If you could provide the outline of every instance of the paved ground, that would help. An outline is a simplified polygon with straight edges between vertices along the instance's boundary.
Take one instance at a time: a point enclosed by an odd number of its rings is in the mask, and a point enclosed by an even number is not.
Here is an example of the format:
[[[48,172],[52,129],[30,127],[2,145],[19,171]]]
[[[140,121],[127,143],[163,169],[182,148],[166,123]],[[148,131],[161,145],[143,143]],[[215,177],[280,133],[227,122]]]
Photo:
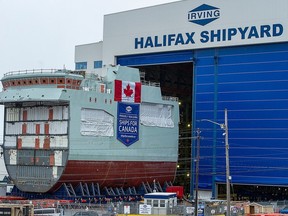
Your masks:
[[[65,209],[63,212],[65,213],[62,215],[67,216],[72,216],[77,212],[85,212],[86,210],[86,209]],[[91,209],[90,211],[94,211],[98,213],[99,216],[111,216],[112,214],[107,211],[108,210],[100,209]],[[87,209],[89,211],[89,208]]]

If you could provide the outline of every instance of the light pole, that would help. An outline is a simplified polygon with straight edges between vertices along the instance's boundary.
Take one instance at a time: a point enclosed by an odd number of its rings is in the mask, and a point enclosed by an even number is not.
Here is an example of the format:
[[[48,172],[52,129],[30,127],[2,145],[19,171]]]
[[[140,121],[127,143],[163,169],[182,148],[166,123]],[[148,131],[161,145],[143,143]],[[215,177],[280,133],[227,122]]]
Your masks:
[[[196,175],[195,179],[196,177],[195,184],[195,202],[194,215],[197,216],[198,216],[198,199],[199,183],[199,168],[200,152],[200,130],[198,127],[197,132],[197,146],[196,163]]]
[[[226,165],[226,189],[227,207],[227,212],[226,216],[230,216],[230,196],[230,173],[229,156],[229,151],[228,134],[228,117],[227,110],[225,107],[225,123],[223,124],[218,123],[208,119],[203,119],[200,121],[205,121],[210,122],[212,123],[220,126],[220,128],[224,130],[225,138],[225,147]]]

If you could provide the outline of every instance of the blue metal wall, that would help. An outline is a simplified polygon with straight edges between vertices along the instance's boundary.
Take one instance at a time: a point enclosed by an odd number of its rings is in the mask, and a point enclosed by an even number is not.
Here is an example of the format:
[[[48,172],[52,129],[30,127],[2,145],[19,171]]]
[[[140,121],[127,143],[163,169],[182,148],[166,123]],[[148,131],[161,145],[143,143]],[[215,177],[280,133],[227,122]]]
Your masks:
[[[224,123],[224,109],[228,108],[228,119],[230,154],[230,173],[232,178],[231,183],[237,184],[276,185],[288,185],[288,43],[273,44],[209,49],[190,51],[124,56],[118,58],[118,64],[130,66],[139,65],[148,65],[190,61],[194,61],[193,121],[193,131],[200,127],[201,133],[200,152],[199,187],[215,190],[215,183],[226,183],[225,152],[225,142],[222,129],[217,125],[207,122],[198,122],[198,120],[207,119],[220,123]],[[192,159],[196,156],[194,148]]]
[[[237,184],[288,185],[288,43],[275,44],[212,49],[194,51],[196,60],[194,73],[195,77],[194,94],[194,128],[200,128],[201,132],[200,165],[200,188],[212,188],[213,181],[225,183],[225,143],[223,133],[219,126],[208,122],[200,122],[196,120],[207,119],[220,123],[224,123],[224,109],[228,108],[228,119],[230,154],[230,174],[232,178],[231,182]]]
[[[117,64],[119,64],[123,66],[137,66],[152,65],[159,64],[178,63],[189,62],[193,61],[193,51],[189,50],[185,51],[181,51],[169,52],[160,53],[144,54],[131,55],[125,56],[118,56],[117,59]]]

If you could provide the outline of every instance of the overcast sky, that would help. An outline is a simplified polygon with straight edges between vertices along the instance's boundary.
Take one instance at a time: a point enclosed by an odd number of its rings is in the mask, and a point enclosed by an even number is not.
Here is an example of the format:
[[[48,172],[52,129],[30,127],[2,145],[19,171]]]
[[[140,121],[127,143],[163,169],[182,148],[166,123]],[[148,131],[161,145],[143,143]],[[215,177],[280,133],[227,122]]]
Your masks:
[[[10,71],[36,69],[56,69],[65,67],[68,69],[74,69],[74,50],[76,45],[91,43],[103,40],[103,21],[104,15],[128,10],[178,1],[176,0],[0,0],[0,77],[2,78],[3,74]],[[2,143],[3,135],[3,107],[0,105],[0,143]],[[0,158],[0,181],[5,171],[3,162]]]
[[[39,69],[62,68],[64,64],[67,69],[74,69],[74,51],[75,45],[90,43],[103,40],[103,15],[112,13],[177,1],[175,0],[74,0],[0,0],[0,44],[1,74],[10,71],[28,69]]]

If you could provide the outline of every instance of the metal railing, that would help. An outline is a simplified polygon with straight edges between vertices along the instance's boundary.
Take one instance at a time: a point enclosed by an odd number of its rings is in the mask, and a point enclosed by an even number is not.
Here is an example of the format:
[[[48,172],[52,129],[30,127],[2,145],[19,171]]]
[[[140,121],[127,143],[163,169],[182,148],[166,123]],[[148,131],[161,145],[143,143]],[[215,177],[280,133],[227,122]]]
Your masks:
[[[141,81],[142,84],[145,85],[149,86],[160,87],[160,83],[158,82],[154,82],[143,80],[145,81]]]
[[[178,97],[166,96],[162,96],[163,101],[164,100],[171,101],[178,101],[179,100]]]
[[[34,74],[49,73],[55,73],[57,71],[61,71],[61,69],[34,69],[30,70],[26,70],[12,71],[11,71],[4,74],[4,78],[5,76],[18,75],[28,74],[32,74],[36,73]]]

